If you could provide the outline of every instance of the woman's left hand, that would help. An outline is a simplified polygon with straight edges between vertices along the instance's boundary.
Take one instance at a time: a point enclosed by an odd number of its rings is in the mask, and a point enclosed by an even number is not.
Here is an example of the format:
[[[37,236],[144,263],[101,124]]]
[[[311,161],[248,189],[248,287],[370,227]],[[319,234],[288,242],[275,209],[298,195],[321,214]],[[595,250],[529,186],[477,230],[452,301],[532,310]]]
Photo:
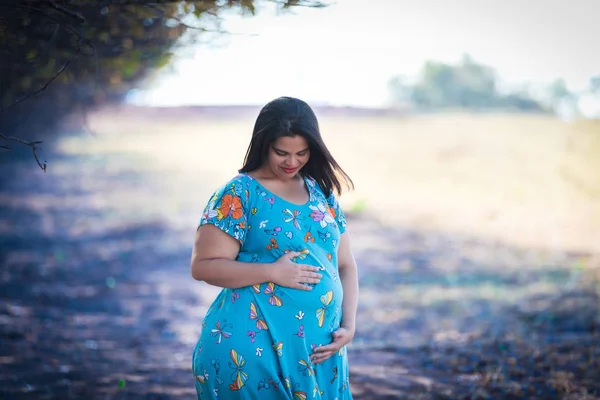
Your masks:
[[[337,352],[344,346],[349,343],[352,339],[354,334],[342,326],[332,333],[333,339],[331,343],[327,345],[315,348],[313,353],[311,354],[310,359],[313,364],[317,364],[321,363],[329,358]]]

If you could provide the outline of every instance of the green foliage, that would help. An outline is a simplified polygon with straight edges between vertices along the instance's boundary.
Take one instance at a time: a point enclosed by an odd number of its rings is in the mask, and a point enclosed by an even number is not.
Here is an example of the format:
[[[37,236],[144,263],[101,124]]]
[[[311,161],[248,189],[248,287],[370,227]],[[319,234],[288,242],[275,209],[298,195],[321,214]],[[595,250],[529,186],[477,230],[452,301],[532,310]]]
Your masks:
[[[3,0],[0,4],[0,97],[0,133],[9,134],[20,132],[31,139],[67,114],[109,102],[120,102],[127,92],[142,80],[169,63],[174,49],[185,32],[198,35],[218,32],[219,20],[223,11],[230,10],[253,16],[260,0],[153,0]],[[277,2],[282,8],[295,5],[310,6],[323,6],[319,1],[283,0]]]
[[[448,108],[475,109],[508,108],[539,111],[543,108],[540,104],[521,93],[500,94],[497,88],[497,79],[495,71],[490,67],[477,62],[466,54],[461,61],[456,65],[433,61],[426,62],[421,71],[418,81],[411,85],[407,84],[405,79],[397,77],[391,80],[389,86],[394,100],[408,102],[422,109],[443,109]]]

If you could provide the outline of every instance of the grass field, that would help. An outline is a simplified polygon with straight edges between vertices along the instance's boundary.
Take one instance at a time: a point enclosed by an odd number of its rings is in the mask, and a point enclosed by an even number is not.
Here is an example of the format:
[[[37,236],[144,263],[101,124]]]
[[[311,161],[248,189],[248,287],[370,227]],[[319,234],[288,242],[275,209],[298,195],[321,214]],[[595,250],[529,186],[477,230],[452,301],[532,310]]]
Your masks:
[[[446,114],[442,115],[407,117],[321,117],[322,134],[337,160],[355,181],[356,190],[341,197],[347,211],[362,212],[394,224],[477,235],[497,239],[514,245],[579,250],[600,249],[600,123],[591,121],[567,123],[546,116]],[[117,151],[130,152],[160,169],[175,172],[181,181],[172,182],[173,199],[196,202],[196,209],[200,208],[215,187],[233,175],[241,165],[250,136],[255,116],[225,118],[195,117],[193,113],[176,117],[157,113],[150,119],[134,113],[122,113],[108,117],[101,113],[94,116],[92,126],[99,134],[96,140],[84,136],[63,142],[63,148],[78,153],[86,150],[90,155]]]

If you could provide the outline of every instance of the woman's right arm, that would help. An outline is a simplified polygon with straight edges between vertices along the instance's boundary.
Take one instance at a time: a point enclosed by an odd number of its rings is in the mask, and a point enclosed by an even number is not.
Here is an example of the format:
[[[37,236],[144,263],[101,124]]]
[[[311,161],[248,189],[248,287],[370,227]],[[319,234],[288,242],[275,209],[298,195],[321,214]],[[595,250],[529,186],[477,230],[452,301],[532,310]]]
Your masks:
[[[273,282],[278,285],[302,290],[312,290],[311,286],[304,285],[308,283],[313,284],[319,282],[321,277],[317,267],[301,264],[295,264],[290,259],[299,255],[295,252],[287,253],[274,263],[269,264],[263,263],[248,263],[235,261],[240,249],[240,243],[234,238],[213,225],[207,224],[200,227],[197,231],[191,259],[191,274],[194,279],[207,282],[212,285],[227,288],[238,288],[268,282]]]

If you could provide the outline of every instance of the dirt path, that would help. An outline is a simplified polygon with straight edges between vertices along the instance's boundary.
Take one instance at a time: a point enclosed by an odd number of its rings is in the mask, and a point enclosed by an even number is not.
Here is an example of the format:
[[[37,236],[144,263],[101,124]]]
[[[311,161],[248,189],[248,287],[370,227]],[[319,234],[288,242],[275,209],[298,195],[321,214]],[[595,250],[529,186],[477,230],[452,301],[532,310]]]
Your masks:
[[[192,280],[188,273],[191,228],[181,229],[168,224],[168,215],[138,209],[153,193],[158,201],[157,183],[166,177],[154,171],[134,168],[115,154],[112,159],[83,160],[65,156],[55,161],[53,172],[43,176],[32,172],[30,160],[1,166],[11,178],[0,184],[0,365],[0,391],[5,399],[191,399],[194,395],[190,353],[199,333],[201,317],[219,289]],[[600,399],[600,306],[597,255],[523,249],[470,237],[381,224],[365,215],[349,215],[356,257],[360,266],[361,293],[357,335],[350,349],[352,390],[356,399],[484,399],[489,398]],[[107,172],[104,167],[108,160],[117,171]]]

